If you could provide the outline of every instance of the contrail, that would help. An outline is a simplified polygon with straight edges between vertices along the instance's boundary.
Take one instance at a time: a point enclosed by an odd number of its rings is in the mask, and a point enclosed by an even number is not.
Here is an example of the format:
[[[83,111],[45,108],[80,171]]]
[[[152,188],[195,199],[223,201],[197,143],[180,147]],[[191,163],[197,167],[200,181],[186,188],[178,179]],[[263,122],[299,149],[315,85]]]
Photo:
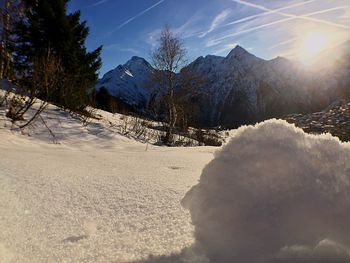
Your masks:
[[[332,26],[344,28],[349,29],[350,27],[342,24],[335,23],[328,21],[314,18],[308,17],[304,15],[296,15],[283,12],[274,10],[261,5],[255,4],[241,0],[231,0],[234,2],[251,7],[265,11],[270,12],[276,13],[286,17],[302,19],[315,22],[321,23]]]
[[[215,30],[215,29],[224,27],[240,23],[244,22],[260,17],[271,14],[288,9],[290,9],[296,7],[303,6],[310,3],[317,1],[319,0],[310,0],[303,2],[294,4],[276,9],[265,12],[259,14],[253,15],[224,24],[220,26],[218,25],[215,26],[217,27],[212,27],[208,30],[202,33],[199,37],[203,37],[207,35],[209,33]]]
[[[246,33],[260,29],[274,25],[297,19],[299,19],[302,17],[295,15],[288,15],[288,17],[286,18],[271,22],[261,25],[246,29],[227,35],[223,37],[212,40],[213,43],[219,44],[222,40],[239,35],[245,33]],[[330,12],[341,9],[348,8],[350,7],[350,5],[346,5],[348,6],[343,6],[331,8],[330,9],[322,10],[302,15],[303,18],[310,18],[310,16],[313,16],[319,14]],[[318,22],[322,21],[325,22],[322,20],[316,19],[312,19],[312,21],[314,21]],[[342,25],[342,28],[346,28],[349,29],[350,27],[348,26]],[[235,1],[237,0],[232,0]]]
[[[310,3],[317,1],[318,0],[310,0],[304,2],[298,3],[291,5],[275,9],[270,9],[272,10],[268,11],[258,14],[246,17],[223,25],[223,26],[227,26],[236,24],[244,22],[260,17],[271,14],[296,7],[303,6]]]
[[[225,10],[218,14],[214,19],[211,24],[209,29],[201,34],[199,37],[201,38],[205,36],[216,29],[222,22],[224,22],[227,17],[231,14],[231,10],[229,9],[225,9]]]
[[[139,17],[156,7],[165,1],[167,0],[162,0],[144,10],[127,20],[118,26],[117,29],[120,29],[134,20]]]
[[[96,2],[96,3],[89,6],[90,7],[94,7],[102,4],[108,1],[111,1],[109,0],[103,0]]]

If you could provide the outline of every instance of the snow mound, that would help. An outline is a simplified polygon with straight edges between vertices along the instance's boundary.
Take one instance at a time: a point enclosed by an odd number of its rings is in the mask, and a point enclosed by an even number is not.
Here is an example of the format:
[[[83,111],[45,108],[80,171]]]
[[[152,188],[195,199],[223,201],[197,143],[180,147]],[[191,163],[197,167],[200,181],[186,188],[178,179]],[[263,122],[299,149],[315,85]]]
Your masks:
[[[341,262],[350,262],[350,146],[327,134],[315,136],[306,134],[300,129],[281,120],[270,120],[254,126],[243,127],[237,130],[230,142],[217,153],[214,160],[209,163],[203,171],[199,183],[190,190],[182,201],[182,205],[190,211],[195,230],[196,241],[203,247],[212,262],[286,263]]]

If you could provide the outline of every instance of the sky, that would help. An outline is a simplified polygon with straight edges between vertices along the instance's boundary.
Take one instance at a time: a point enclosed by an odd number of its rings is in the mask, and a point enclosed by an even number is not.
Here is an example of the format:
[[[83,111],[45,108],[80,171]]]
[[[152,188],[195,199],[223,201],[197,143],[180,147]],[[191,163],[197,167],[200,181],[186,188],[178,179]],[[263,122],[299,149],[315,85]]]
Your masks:
[[[123,64],[133,56],[139,56],[149,59],[151,51],[156,47],[159,33],[165,25],[169,25],[174,33],[182,39],[186,48],[189,61],[193,60],[199,56],[212,55],[226,56],[237,44],[255,55],[265,59],[271,59],[277,56],[282,56],[292,59],[298,59],[301,55],[312,51],[314,43],[319,49],[322,42],[327,43],[321,47],[329,47],[336,46],[350,38],[350,0],[72,0],[69,5],[69,13],[80,9],[82,16],[82,20],[86,20],[91,32],[86,42],[87,48],[91,50],[103,44],[101,75],[121,64]],[[308,40],[304,39],[310,35]]]

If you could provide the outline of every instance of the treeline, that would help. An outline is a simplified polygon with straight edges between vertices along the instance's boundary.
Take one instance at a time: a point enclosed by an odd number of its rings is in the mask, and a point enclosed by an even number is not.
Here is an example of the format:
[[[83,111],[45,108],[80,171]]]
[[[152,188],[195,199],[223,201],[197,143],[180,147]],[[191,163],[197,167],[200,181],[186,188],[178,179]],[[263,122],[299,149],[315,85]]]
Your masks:
[[[101,66],[100,54],[102,47],[89,52],[84,45],[89,32],[86,21],[81,21],[80,10],[73,13],[67,13],[67,5],[70,0],[5,0],[1,7],[1,17],[0,24],[1,34],[0,57],[0,79],[9,80],[15,88],[11,90],[12,94],[9,98],[7,116],[14,123],[19,123],[19,128],[24,128],[37,118],[47,107],[51,103],[75,113],[88,115],[86,108],[90,105],[113,112],[135,112],[139,110],[118,99],[111,97],[106,89],[95,90],[95,85],[98,79],[98,71]],[[185,69],[187,64],[186,52],[182,40],[173,34],[169,27],[165,27],[160,34],[157,48],[152,51],[152,63],[155,69],[147,84],[153,91],[153,95],[148,104],[148,116],[164,122],[164,133],[163,142],[169,145],[175,145],[175,135],[186,135],[190,126],[195,126],[197,114],[200,110],[195,102],[201,98],[199,88],[202,77]],[[32,109],[29,119],[24,119],[25,113]],[[199,133],[194,133],[198,137],[204,137]]]
[[[80,10],[70,14],[66,11],[69,0],[5,0],[1,9],[1,21],[0,78],[9,80],[16,85],[15,95],[10,103],[8,116],[15,121],[22,118],[25,111],[33,105],[38,97],[43,101],[53,103],[59,106],[72,111],[83,111],[90,102],[88,94],[93,89],[98,78],[98,71],[101,66],[100,54],[102,47],[90,52],[85,48],[85,41],[89,33],[89,29],[85,21],[81,21]]]

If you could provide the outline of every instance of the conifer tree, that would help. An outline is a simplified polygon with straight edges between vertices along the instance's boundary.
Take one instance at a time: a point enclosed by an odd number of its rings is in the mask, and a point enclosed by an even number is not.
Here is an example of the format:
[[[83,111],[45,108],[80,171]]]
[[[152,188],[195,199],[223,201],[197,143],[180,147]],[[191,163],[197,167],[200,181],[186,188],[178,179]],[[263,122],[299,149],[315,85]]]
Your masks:
[[[14,50],[15,41],[14,36],[10,34],[12,32],[17,21],[19,21],[22,17],[22,8],[20,0],[4,0],[0,2],[0,79],[6,79],[11,80],[14,78],[13,61],[12,55]]]
[[[16,68],[23,78],[28,79],[32,74],[32,68],[33,62],[37,58],[51,52],[60,59],[64,73],[61,81],[55,88],[55,92],[50,92],[52,98],[46,98],[54,102],[72,110],[80,109],[86,105],[88,96],[87,96],[89,89],[93,88],[98,77],[97,72],[101,65],[100,53],[102,46],[92,52],[88,52],[85,46],[85,41],[89,33],[89,30],[85,22],[80,22],[80,10],[71,14],[67,14],[67,5],[70,0],[22,0],[24,7],[24,18],[17,24],[15,35],[17,36],[15,56]]]

